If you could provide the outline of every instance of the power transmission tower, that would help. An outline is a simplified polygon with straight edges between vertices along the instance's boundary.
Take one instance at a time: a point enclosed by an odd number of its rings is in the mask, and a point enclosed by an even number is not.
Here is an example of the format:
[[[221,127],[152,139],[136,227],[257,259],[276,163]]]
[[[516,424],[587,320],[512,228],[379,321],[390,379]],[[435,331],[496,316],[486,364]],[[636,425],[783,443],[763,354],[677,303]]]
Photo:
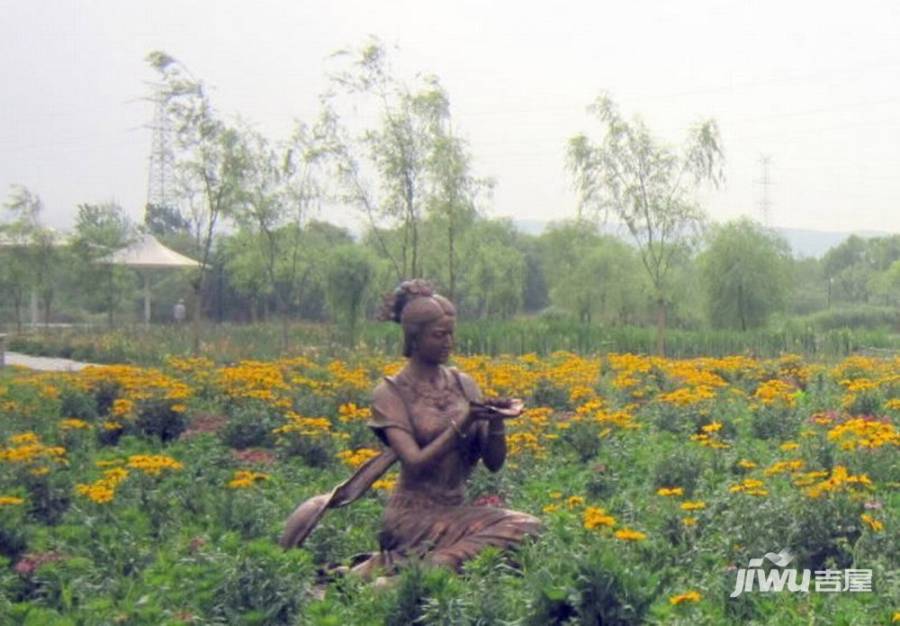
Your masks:
[[[173,134],[171,122],[167,114],[161,85],[154,85],[154,94],[151,100],[154,104],[154,117],[150,128],[152,132],[152,142],[149,163],[147,204],[156,206],[173,208],[176,204],[174,158],[172,147],[172,138]]]
[[[761,155],[758,162],[762,168],[762,173],[761,178],[754,181],[758,184],[762,185],[762,195],[759,204],[762,224],[767,228],[771,228],[771,212],[772,202],[770,196],[769,188],[774,184],[770,177],[769,170],[772,160],[769,155]]]

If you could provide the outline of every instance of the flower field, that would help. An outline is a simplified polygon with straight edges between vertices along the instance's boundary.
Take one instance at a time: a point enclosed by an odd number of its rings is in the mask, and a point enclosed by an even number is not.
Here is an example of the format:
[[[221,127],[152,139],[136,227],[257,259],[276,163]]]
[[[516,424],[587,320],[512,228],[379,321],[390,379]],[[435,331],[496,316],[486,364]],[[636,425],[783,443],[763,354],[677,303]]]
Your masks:
[[[330,489],[377,452],[376,440],[366,426],[368,396],[380,377],[402,368],[402,361],[373,354],[346,361],[307,356],[219,365],[205,358],[169,358],[160,367],[104,366],[66,374],[43,374],[7,368],[0,378],[0,624],[413,624],[554,624],[873,624],[900,621],[900,430],[900,358],[853,357],[825,364],[789,355],[769,360],[734,357],[674,360],[618,354],[590,358],[561,351],[547,356],[457,357],[454,364],[474,376],[486,395],[522,396],[530,409],[509,427],[507,464],[497,475],[478,468],[468,492],[476,503],[504,506],[541,516],[547,526],[540,540],[525,545],[511,558],[489,550],[470,563],[463,576],[413,566],[386,589],[351,579],[324,580],[317,569],[375,549],[380,514],[395,477],[389,472],[360,502],[329,514],[301,550],[282,551],[276,544],[285,518],[299,501]],[[784,549],[794,556],[793,567],[818,571],[871,570],[871,590],[747,591],[732,598],[739,572],[752,560]]]

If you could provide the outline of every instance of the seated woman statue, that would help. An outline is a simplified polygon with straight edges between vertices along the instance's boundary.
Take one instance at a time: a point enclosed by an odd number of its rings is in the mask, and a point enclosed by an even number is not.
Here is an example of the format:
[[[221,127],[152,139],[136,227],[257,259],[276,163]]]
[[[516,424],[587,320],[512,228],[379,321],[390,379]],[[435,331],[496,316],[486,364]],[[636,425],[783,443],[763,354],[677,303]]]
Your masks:
[[[300,544],[327,508],[342,506],[358,498],[397,458],[401,464],[399,479],[384,511],[379,539],[380,550],[358,563],[353,570],[367,577],[379,572],[390,574],[406,560],[413,559],[458,570],[462,564],[488,546],[509,548],[540,532],[542,522],[529,514],[493,507],[465,504],[465,483],[480,459],[492,473],[501,469],[507,452],[504,419],[518,416],[522,410],[521,400],[483,400],[475,382],[467,375],[445,366],[454,343],[455,309],[450,301],[434,292],[426,281],[415,280],[402,283],[385,301],[384,317],[403,325],[406,365],[398,375],[386,377],[374,390],[370,426],[388,450],[361,467],[354,476],[330,493],[307,501],[289,518],[282,543],[285,547]]]

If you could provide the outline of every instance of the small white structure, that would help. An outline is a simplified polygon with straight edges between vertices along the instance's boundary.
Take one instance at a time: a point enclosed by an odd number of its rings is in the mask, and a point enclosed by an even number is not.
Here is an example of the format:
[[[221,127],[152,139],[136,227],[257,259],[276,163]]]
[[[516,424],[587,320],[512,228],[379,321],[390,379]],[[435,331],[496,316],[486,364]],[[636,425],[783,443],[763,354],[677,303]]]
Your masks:
[[[151,297],[149,270],[158,269],[168,269],[190,267],[199,267],[201,263],[166,247],[150,234],[143,234],[134,243],[99,260],[100,263],[128,266],[138,270],[143,277],[144,295],[144,323],[150,325]]]

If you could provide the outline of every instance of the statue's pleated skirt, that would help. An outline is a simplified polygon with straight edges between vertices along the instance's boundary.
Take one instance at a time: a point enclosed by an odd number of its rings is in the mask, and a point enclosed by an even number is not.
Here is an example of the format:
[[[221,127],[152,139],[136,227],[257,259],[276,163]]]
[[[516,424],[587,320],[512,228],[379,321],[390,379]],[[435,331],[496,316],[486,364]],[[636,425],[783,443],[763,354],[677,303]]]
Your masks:
[[[411,559],[459,570],[462,564],[489,546],[505,549],[519,545],[526,537],[539,535],[542,525],[539,519],[529,514],[500,508],[443,502],[428,493],[394,492],[384,512],[382,530],[379,534],[380,551],[354,569],[364,574],[378,570],[392,574],[398,566]]]

